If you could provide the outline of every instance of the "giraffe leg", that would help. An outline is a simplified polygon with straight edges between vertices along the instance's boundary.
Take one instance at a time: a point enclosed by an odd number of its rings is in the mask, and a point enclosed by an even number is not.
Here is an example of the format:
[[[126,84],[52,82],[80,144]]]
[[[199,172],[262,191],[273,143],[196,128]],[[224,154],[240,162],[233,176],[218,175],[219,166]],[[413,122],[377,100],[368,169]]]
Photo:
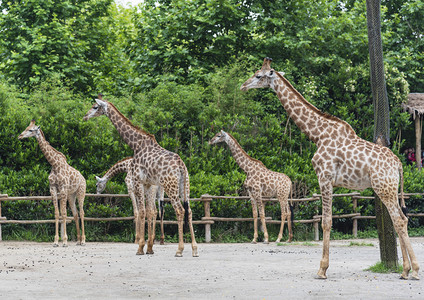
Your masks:
[[[73,215],[77,233],[77,244],[78,246],[81,242],[81,236],[79,222],[79,218],[76,206],[76,195],[74,194],[69,196],[69,204]]]
[[[258,233],[258,211],[256,201],[255,199],[251,194],[249,191],[252,208],[253,222],[254,234],[253,239],[251,242],[252,244],[256,244],[257,243]]]
[[[81,225],[81,234],[80,245],[83,246],[84,246],[86,242],[85,229],[84,219],[85,217],[84,210],[83,206],[84,206],[85,195],[86,185],[82,185],[81,189],[77,195],[79,210],[80,219]]]
[[[140,237],[139,242],[139,246],[136,254],[139,255],[144,255],[145,235],[145,215],[146,211],[145,210],[144,193],[144,189],[143,185],[139,182],[135,184],[135,188],[134,192],[136,196],[138,205],[137,223],[136,227],[140,229],[139,236]]]
[[[155,233],[154,234],[155,228],[155,223],[157,211],[155,211],[155,201],[156,189],[158,189],[154,186],[149,186],[151,187],[145,187],[147,191],[146,199],[146,210],[148,229],[148,237],[146,254],[154,254],[153,248]]]
[[[329,253],[330,237],[330,233],[332,225],[332,192],[331,175],[320,177],[319,176],[319,180],[322,197],[322,219],[323,241],[323,249],[322,258],[320,262],[320,268],[317,274],[319,279],[327,279],[326,272],[329,266]]]
[[[67,207],[66,209],[68,195],[67,194],[65,191],[61,191],[60,196],[60,211],[62,220],[63,228],[63,234],[62,239],[63,247],[67,247],[67,242],[68,238],[67,233],[67,227],[66,229],[67,223],[66,224],[67,218]]]
[[[289,236],[287,241],[285,241],[289,243],[292,242],[293,237],[292,222],[292,213],[288,204],[287,202],[287,206],[288,212],[286,216],[287,216],[287,220],[288,234]]]
[[[411,245],[407,229],[408,220],[402,212],[398,202],[397,196],[397,192],[395,191],[386,196],[385,193],[379,193],[376,191],[381,200],[386,206],[390,215],[395,229],[399,237],[399,242],[402,254],[403,264],[403,271],[401,275],[401,279],[407,279],[412,266],[412,279],[419,280],[418,272],[419,270],[419,265],[414,252]]]
[[[263,243],[267,244],[269,243],[268,238],[267,225],[266,227],[265,214],[264,204],[262,201],[262,191],[259,189],[255,189],[250,192],[252,198],[254,199],[258,209],[256,210],[260,213],[259,214],[261,220],[261,224],[264,232],[264,239]],[[257,230],[257,220],[256,223],[256,227],[255,225],[256,235],[256,239],[258,235]],[[255,217],[255,211],[254,213],[254,219]],[[256,215],[256,221],[257,219],[257,213]]]
[[[172,202],[177,204],[173,204],[175,212],[176,212],[178,224],[179,240],[178,249],[175,255],[177,257],[182,257],[182,253],[184,249],[183,231],[184,221],[184,209],[180,202],[178,198],[176,199],[172,199]]]
[[[288,193],[286,197],[286,195],[280,195],[279,193],[278,197],[280,201],[281,215],[281,222],[280,231],[278,237],[276,241],[277,243],[281,241],[283,235],[284,225],[287,218],[287,223],[288,227],[289,235],[287,242],[291,242],[293,237],[291,219],[291,213],[288,202]]]
[[[164,218],[164,200],[163,202],[164,196],[164,190],[162,186],[159,186],[158,188],[157,197],[159,209],[160,219],[160,228],[161,232],[160,241],[160,245],[164,245],[164,226],[163,222]]]
[[[198,257],[198,250],[197,243],[195,237],[192,221],[192,212],[189,203],[187,203],[188,215],[188,223],[190,230],[192,245],[192,256],[194,257]]]
[[[184,209],[179,199],[179,185],[176,179],[175,182],[173,181],[168,182],[164,187],[165,191],[170,199],[172,205],[175,211],[176,217],[177,217],[178,227],[178,232],[179,238],[178,249],[175,255],[177,257],[182,257],[182,253],[184,249],[183,229],[184,223]]]
[[[130,198],[132,202],[134,217],[135,235],[135,239],[134,243],[138,244],[140,239],[140,224],[141,224],[138,219],[138,210],[137,201],[133,191],[129,184],[127,184],[128,192]]]
[[[50,194],[51,194],[54,207],[55,215],[55,234],[53,247],[58,247],[59,237],[59,217],[58,198],[57,192],[55,188],[50,188]]]

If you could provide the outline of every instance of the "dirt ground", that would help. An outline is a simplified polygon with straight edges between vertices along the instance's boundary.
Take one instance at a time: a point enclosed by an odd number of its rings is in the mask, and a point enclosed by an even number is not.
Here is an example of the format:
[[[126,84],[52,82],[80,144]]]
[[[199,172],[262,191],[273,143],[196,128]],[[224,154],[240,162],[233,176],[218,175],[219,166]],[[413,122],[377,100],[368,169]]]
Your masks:
[[[136,256],[137,245],[121,243],[89,243],[85,246],[78,246],[71,242],[67,248],[62,247],[54,248],[50,243],[16,242],[0,241],[0,299],[7,299],[201,299],[338,299],[424,299],[424,278],[422,272],[420,281],[400,280],[398,274],[375,274],[363,270],[379,261],[378,240],[356,240],[360,243],[371,243],[375,246],[348,246],[351,241],[331,241],[330,256],[330,267],[327,272],[328,280],[315,279],[321,256],[322,242],[285,244],[279,246],[275,243],[266,244],[199,244],[199,257],[191,257],[191,244],[185,244],[184,256],[180,258],[173,257],[177,248],[177,244],[154,245],[155,255]],[[412,238],[412,243],[421,267],[424,267],[424,238]]]

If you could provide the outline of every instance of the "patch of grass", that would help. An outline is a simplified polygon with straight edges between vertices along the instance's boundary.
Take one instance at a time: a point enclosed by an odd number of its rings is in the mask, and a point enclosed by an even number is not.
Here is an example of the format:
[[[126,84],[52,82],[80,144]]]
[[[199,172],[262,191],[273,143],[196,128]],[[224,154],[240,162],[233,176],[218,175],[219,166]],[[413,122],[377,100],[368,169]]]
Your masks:
[[[351,241],[348,245],[348,247],[359,246],[368,246],[373,247],[374,245],[373,243],[357,242]]]
[[[402,273],[403,270],[403,266],[399,262],[398,265],[394,267],[390,267],[386,266],[383,262],[377,262],[376,264],[364,270],[366,271],[370,271],[374,273]]]

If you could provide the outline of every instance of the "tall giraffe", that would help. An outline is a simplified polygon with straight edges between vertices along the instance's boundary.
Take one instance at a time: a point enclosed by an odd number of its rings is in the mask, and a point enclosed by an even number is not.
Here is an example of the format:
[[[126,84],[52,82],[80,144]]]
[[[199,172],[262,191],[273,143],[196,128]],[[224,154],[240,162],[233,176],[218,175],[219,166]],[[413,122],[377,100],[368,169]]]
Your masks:
[[[54,246],[57,247],[59,240],[59,219],[61,215],[63,227],[63,234],[62,238],[63,246],[66,247],[68,238],[67,236],[66,225],[67,212],[66,205],[68,200],[73,214],[77,232],[77,244],[81,245],[85,245],[84,216],[84,212],[83,207],[86,189],[86,183],[85,179],[80,172],[75,169],[68,164],[65,155],[53,148],[45,138],[43,131],[35,124],[35,120],[32,120],[27,128],[17,138],[22,139],[32,137],[36,137],[40,147],[45,157],[52,167],[51,173],[48,178],[50,185],[50,193],[52,197],[55,213],[55,231]],[[80,231],[79,219],[76,206],[76,197],[78,200],[81,222],[81,234]],[[58,200],[60,205],[60,213],[59,215]]]
[[[97,194],[101,194],[105,189],[108,181],[116,175],[120,173],[129,173],[133,158],[132,157],[128,157],[122,160],[121,160],[116,163],[101,177],[96,176],[97,183],[96,184],[96,190]],[[160,244],[163,245],[164,243],[164,229],[163,224],[164,212],[163,208],[164,194],[163,188],[160,186],[154,186],[151,192],[155,193],[154,198],[149,197],[149,195],[145,195],[147,200],[156,198],[158,203],[159,209],[160,225],[161,231]],[[133,188],[131,180],[131,174],[127,174],[125,181],[128,191],[129,196],[132,202],[133,207],[134,217],[137,218],[138,207],[136,199],[134,195]],[[136,228],[136,234],[135,241],[138,245],[140,239],[139,234],[139,228]],[[154,204],[147,204],[154,206],[153,210],[156,210],[156,206]]]
[[[268,243],[268,234],[266,226],[264,204],[261,197],[265,196],[272,197],[277,196],[280,203],[281,211],[281,222],[280,231],[276,242],[280,242],[283,232],[285,220],[287,219],[289,235],[287,242],[291,242],[293,237],[291,220],[292,212],[289,205],[288,200],[292,185],[290,178],[287,175],[269,170],[265,166],[262,162],[249,156],[242,148],[235,138],[227,132],[220,130],[209,142],[209,144],[216,144],[224,141],[229,147],[232,154],[237,163],[246,174],[246,178],[244,185],[248,191],[251,200],[254,222],[254,235],[252,243],[256,243],[258,235],[258,211],[264,231],[264,243]]]
[[[332,195],[333,187],[344,187],[349,189],[362,190],[371,187],[387,208],[399,238],[403,259],[403,268],[402,279],[407,279],[412,266],[412,279],[418,279],[419,265],[411,245],[407,229],[408,220],[399,204],[398,195],[399,177],[401,182],[401,206],[405,206],[403,196],[403,170],[401,160],[386,147],[369,142],[359,138],[349,124],[338,118],[322,112],[306,100],[289,82],[282,74],[272,69],[270,65],[271,59],[266,57],[261,68],[241,86],[241,90],[246,91],[252,88],[270,88],[275,91],[281,103],[290,117],[300,129],[304,133],[317,145],[317,150],[312,159],[312,164],[317,175],[322,196],[322,204],[323,216],[322,220],[323,236],[323,253],[317,278],[327,279],[326,272],[329,265],[329,246],[330,232],[332,225]]]
[[[176,213],[178,222],[179,242],[178,249],[176,253],[177,258],[181,256],[184,248],[183,233],[183,220],[185,215],[190,229],[192,244],[192,254],[194,257],[198,256],[197,245],[192,224],[192,212],[189,203],[189,192],[190,188],[188,171],[183,161],[178,155],[163,148],[156,141],[154,136],[135,126],[111,103],[102,99],[96,99],[96,101],[84,117],[84,120],[103,115],[107,116],[118,131],[120,135],[123,139],[134,151],[133,161],[129,170],[135,176],[131,176],[133,186],[134,194],[137,199],[139,211],[138,220],[144,224],[145,212],[144,197],[144,190],[149,189],[153,186],[162,186],[167,194]],[[153,254],[153,246],[154,230],[151,229],[156,219],[154,212],[148,207],[147,213],[148,225],[148,231],[147,254]],[[144,225],[141,227],[139,247],[137,253],[139,256],[144,254],[143,248],[145,244],[144,235]],[[179,196],[183,199],[184,207],[181,203]],[[154,194],[149,191],[149,195]]]

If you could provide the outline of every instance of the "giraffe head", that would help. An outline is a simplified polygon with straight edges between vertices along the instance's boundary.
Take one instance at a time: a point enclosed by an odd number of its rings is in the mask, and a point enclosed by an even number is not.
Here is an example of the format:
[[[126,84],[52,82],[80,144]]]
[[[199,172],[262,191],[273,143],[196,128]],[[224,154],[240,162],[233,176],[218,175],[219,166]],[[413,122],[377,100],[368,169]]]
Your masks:
[[[222,130],[216,134],[209,142],[210,145],[215,144],[222,142],[225,142],[228,136],[228,134],[224,131]]]
[[[108,105],[107,101],[100,99],[95,99],[96,102],[95,102],[91,108],[86,114],[83,118],[84,121],[86,121],[94,117],[97,117],[103,115],[107,115],[107,111]]]
[[[240,89],[243,91],[246,91],[252,88],[265,88],[272,87],[273,81],[276,77],[277,76],[275,70],[271,68],[270,64],[271,64],[272,59],[267,57],[268,58],[265,58],[261,69],[259,70],[242,85]]]
[[[106,188],[107,180],[105,178],[101,178],[97,176],[96,177],[97,182],[96,185],[96,192],[97,194],[101,194],[105,189]]]
[[[31,124],[19,135],[18,139],[22,139],[32,137],[37,137],[40,133],[40,129],[39,131],[40,126],[35,125],[35,120],[33,120],[29,123]]]

